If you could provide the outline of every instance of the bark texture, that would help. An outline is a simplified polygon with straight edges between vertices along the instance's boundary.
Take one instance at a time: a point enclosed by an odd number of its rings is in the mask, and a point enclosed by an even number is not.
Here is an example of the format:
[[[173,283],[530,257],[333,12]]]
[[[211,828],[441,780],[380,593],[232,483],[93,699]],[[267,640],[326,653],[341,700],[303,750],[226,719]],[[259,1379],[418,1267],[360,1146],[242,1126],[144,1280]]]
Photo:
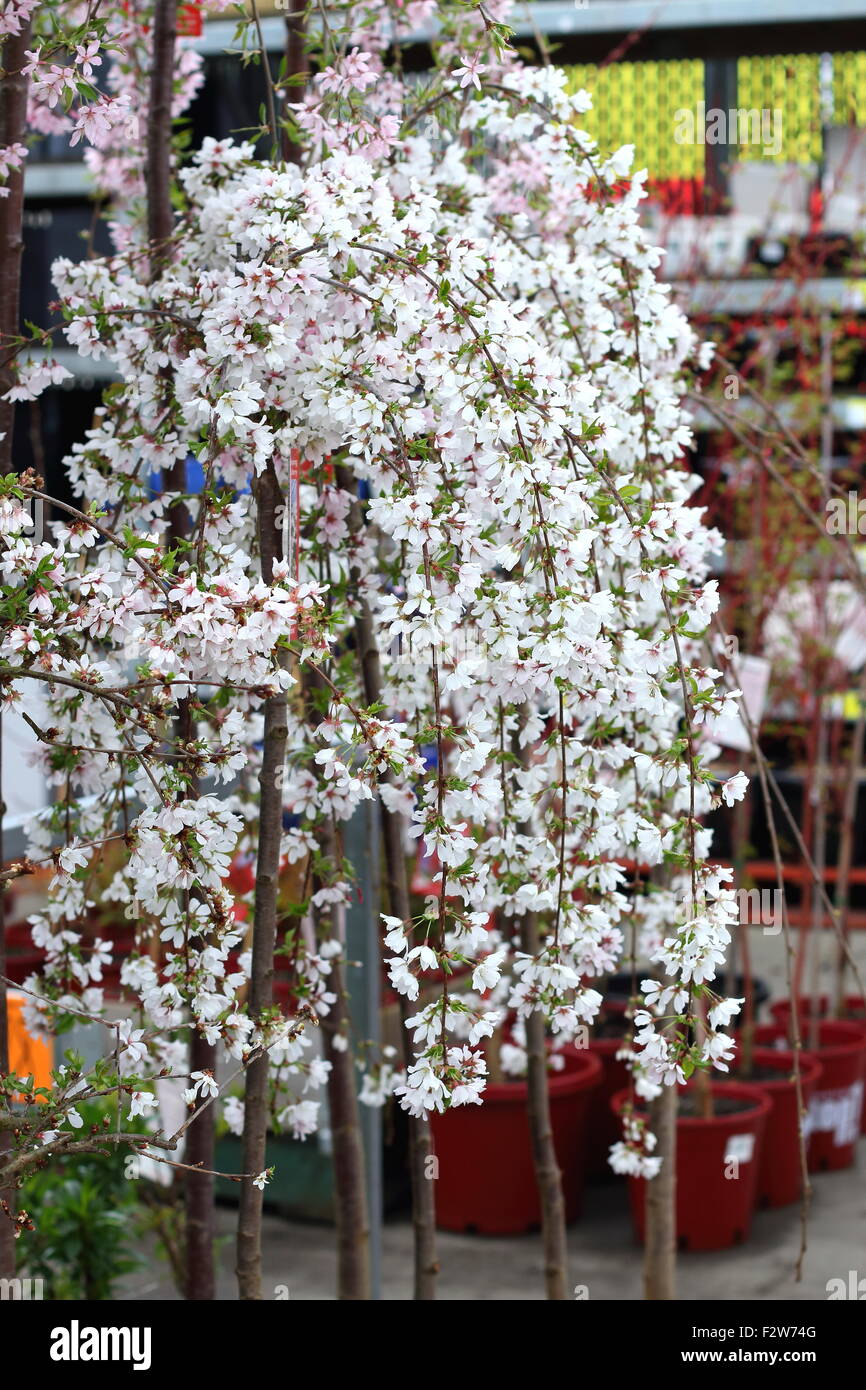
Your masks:
[[[0,436],[0,473],[12,472],[12,453],[15,404],[1,398],[14,382],[14,359],[7,362],[10,352],[9,340],[18,335],[19,327],[21,271],[23,245],[24,169],[11,170],[6,181],[7,197],[0,199]],[[31,46],[30,25],[26,24],[20,35],[7,35],[2,50],[3,75],[0,81],[0,147],[25,142],[28,79],[20,73],[26,61],[26,50]]]
[[[567,1251],[565,1209],[560,1170],[555,1150],[550,1109],[545,1028],[543,1013],[533,1010],[526,1022],[528,1119],[535,1174],[541,1208],[545,1290],[548,1299],[561,1301],[567,1298]],[[521,921],[521,948],[528,955],[537,956],[539,948],[539,936],[535,914],[526,914]]]
[[[155,0],[153,23],[153,43],[149,90],[146,179],[149,241],[152,247],[152,275],[166,257],[174,225],[171,197],[172,107],[175,47],[177,36],[177,0]]]
[[[676,1085],[663,1087],[662,1094],[650,1104],[649,1124],[658,1141],[655,1154],[663,1160],[660,1172],[646,1187],[646,1223],[644,1265],[644,1298],[649,1301],[670,1301],[676,1299],[676,1159],[677,1091]]]
[[[344,960],[338,957],[333,960],[329,987],[338,998],[330,1013],[321,1019],[326,1059],[332,1064],[328,1080],[328,1091],[335,1186],[335,1210],[338,1268],[338,1299],[343,1300],[369,1300],[371,1296],[370,1251],[370,1233],[366,1192],[366,1170],[360,1122],[353,1048],[334,1046],[334,1039],[348,1034],[348,1017]]]

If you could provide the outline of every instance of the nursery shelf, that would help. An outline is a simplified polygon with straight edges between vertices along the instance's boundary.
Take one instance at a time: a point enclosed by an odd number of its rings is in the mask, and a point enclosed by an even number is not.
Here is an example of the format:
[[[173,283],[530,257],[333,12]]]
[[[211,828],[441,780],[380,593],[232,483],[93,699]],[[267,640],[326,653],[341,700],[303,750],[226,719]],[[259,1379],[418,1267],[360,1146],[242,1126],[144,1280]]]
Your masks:
[[[856,312],[866,310],[866,280],[859,278],[823,277],[799,281],[787,276],[772,278],[711,279],[692,281],[675,281],[672,288],[691,314],[721,315],[765,313],[772,316],[793,311]]]

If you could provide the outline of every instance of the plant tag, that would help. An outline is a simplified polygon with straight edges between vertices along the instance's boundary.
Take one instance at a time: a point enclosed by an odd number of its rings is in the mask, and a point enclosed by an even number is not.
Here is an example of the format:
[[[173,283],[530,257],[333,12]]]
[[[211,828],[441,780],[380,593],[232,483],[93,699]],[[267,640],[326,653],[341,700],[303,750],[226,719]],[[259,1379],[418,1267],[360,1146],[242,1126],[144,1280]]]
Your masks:
[[[725,1163],[735,1162],[746,1163],[751,1161],[754,1153],[755,1139],[752,1133],[733,1135],[728,1138],[725,1151]]]

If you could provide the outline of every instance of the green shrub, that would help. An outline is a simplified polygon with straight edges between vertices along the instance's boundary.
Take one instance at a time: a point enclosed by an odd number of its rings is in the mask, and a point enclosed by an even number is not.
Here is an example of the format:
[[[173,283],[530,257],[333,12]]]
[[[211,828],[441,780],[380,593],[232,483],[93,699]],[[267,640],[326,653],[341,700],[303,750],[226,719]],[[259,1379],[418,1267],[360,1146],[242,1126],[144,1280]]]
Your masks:
[[[52,1300],[112,1300],[119,1280],[142,1265],[142,1255],[135,1249],[139,1215],[137,1185],[125,1176],[126,1150],[106,1144],[107,1152],[49,1161],[45,1169],[30,1177],[23,1186],[19,1204],[29,1212],[35,1229],[23,1232],[18,1248],[18,1262],[27,1276],[43,1278],[46,1297]],[[78,1107],[86,1132],[92,1124],[101,1127],[107,1107],[92,1103]]]

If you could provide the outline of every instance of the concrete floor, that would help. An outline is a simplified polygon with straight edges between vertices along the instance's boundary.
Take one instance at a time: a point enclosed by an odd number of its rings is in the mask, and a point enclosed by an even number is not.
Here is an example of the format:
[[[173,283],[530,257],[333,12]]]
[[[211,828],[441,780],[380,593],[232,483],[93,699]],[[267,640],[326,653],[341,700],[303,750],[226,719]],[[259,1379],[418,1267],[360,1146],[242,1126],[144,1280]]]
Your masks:
[[[860,1145],[858,1169],[815,1176],[804,1279],[797,1285],[793,1274],[799,1246],[799,1207],[757,1215],[749,1242],[733,1250],[709,1254],[684,1254],[679,1257],[679,1297],[699,1301],[825,1301],[828,1279],[866,1275],[866,1139]],[[569,1230],[570,1282],[586,1286],[589,1300],[641,1300],[641,1250],[633,1241],[624,1182],[613,1180],[587,1188],[584,1216]],[[440,1233],[440,1298],[455,1301],[523,1301],[543,1298],[541,1251],[539,1237],[497,1238]],[[266,1297],[296,1300],[328,1300],[334,1298],[336,1266],[332,1228],[289,1222],[269,1213],[264,1222],[264,1280]],[[382,1295],[385,1300],[406,1300],[411,1289],[411,1229],[405,1220],[389,1221],[384,1229]],[[172,1299],[177,1297],[157,1258],[127,1286],[125,1297],[137,1301]],[[236,1299],[233,1265],[233,1210],[219,1210],[219,1226],[226,1239],[219,1246],[219,1299]]]

